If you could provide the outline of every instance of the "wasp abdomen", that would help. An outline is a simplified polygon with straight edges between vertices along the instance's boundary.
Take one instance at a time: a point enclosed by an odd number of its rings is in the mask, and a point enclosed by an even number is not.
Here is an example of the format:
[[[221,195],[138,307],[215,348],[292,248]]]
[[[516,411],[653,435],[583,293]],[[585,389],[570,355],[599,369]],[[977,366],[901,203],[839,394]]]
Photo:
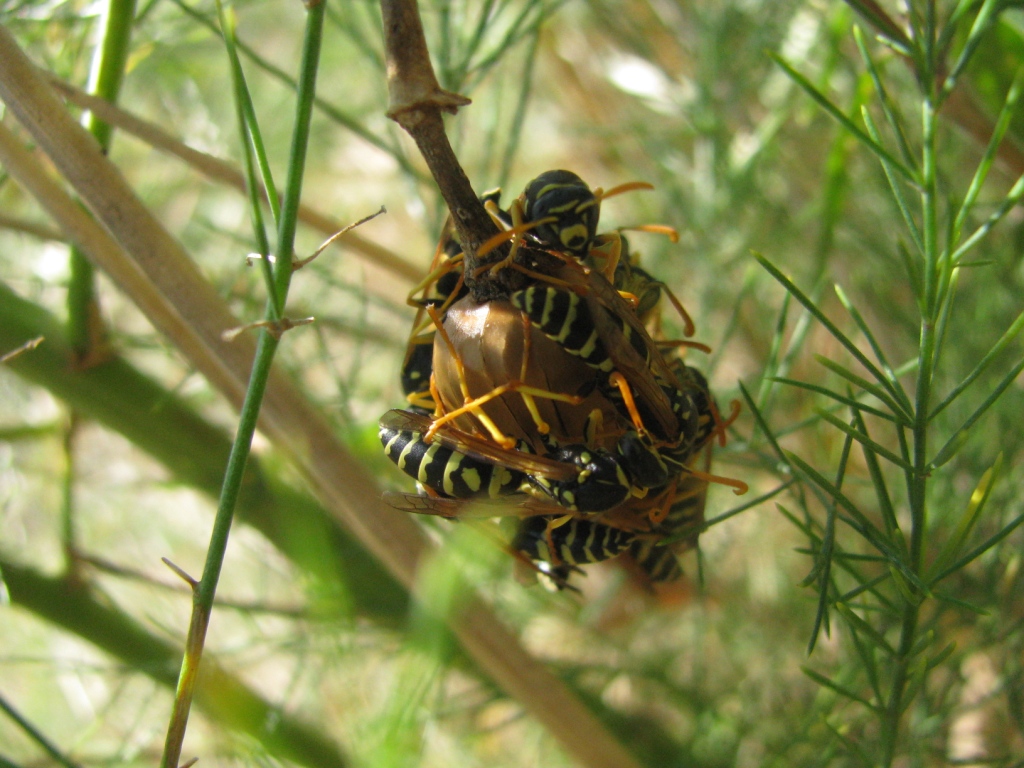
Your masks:
[[[645,573],[650,580],[655,583],[674,581],[682,577],[683,573],[676,556],[671,547],[663,546],[658,546],[652,541],[635,541],[630,548],[630,552],[637,564]]]
[[[379,435],[387,455],[401,470],[414,479],[443,496],[455,498],[469,498],[479,496],[494,498],[516,492],[525,480],[525,474],[497,464],[478,460],[435,442],[426,442],[421,434],[413,431],[381,427]]]
[[[547,286],[532,286],[524,290],[513,293],[510,299],[513,305],[525,313],[533,324],[547,336],[558,343],[569,353],[580,358],[588,365],[609,374],[613,368],[613,364],[600,338],[586,302],[579,295]]]
[[[536,516],[522,521],[511,546],[534,560],[540,560],[554,564],[565,564],[574,565],[598,562],[612,558],[626,550],[637,539],[634,533],[582,518],[571,518],[560,525],[552,525],[554,518],[546,516]]]

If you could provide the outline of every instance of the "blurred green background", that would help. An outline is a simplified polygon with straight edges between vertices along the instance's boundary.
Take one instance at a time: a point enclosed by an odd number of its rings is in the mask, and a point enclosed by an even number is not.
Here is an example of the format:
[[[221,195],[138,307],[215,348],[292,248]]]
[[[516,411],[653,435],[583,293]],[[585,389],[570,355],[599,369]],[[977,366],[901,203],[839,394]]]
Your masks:
[[[602,228],[664,222],[680,230],[679,244],[649,233],[630,236],[643,265],[679,295],[713,353],[686,357],[707,374],[720,403],[745,403],[714,471],[749,482],[747,498],[714,486],[705,515],[713,524],[686,560],[687,582],[674,601],[652,601],[613,566],[588,569],[581,596],[519,585],[500,551],[444,524],[425,523],[442,543],[438,581],[477,587],[534,654],[572,683],[645,766],[1024,765],[1021,522],[1019,340],[994,347],[1022,310],[1022,220],[1012,188],[1024,169],[1022,118],[1014,117],[964,227],[968,234],[996,213],[1001,220],[959,264],[940,319],[930,410],[992,353],[967,390],[926,425],[930,456],[952,438],[959,451],[926,473],[927,519],[913,518],[910,487],[898,463],[854,445],[820,413],[855,424],[833,397],[773,380],[786,376],[886,410],[870,389],[821,364],[816,355],[872,378],[753,256],[764,255],[873,360],[871,345],[832,287],[838,283],[911,394],[921,362],[921,263],[907,219],[944,246],[978,167],[1023,56],[1024,17],[1012,2],[854,3],[775,0],[422,1],[421,12],[439,81],[474,101],[446,123],[456,151],[477,191],[501,185],[506,204],[543,170],[568,167],[596,187],[646,180],[656,189],[612,198],[602,208]],[[30,197],[0,168],[0,355],[45,330],[49,341],[0,370],[0,763],[15,765],[151,765],[160,754],[191,599],[160,557],[199,575],[235,413],[101,274],[97,288],[107,342],[124,367],[95,379],[58,361],[70,277],[68,247]],[[208,643],[209,656],[257,696],[194,713],[183,753],[207,764],[419,766],[556,766],[573,764],[543,727],[472,668],[367,554],[327,524],[297,475],[259,435],[253,449],[260,462],[231,538]],[[425,273],[446,213],[414,144],[384,114],[388,106],[378,6],[330,0],[304,193],[306,204],[342,223],[388,208],[357,232]],[[354,248],[332,248],[294,279],[287,314],[318,321],[286,335],[278,358],[383,488],[409,489],[378,447],[376,418],[403,401],[397,378],[413,313],[403,300],[414,282]],[[213,3],[151,0],[137,6],[119,104],[194,148],[237,163],[240,158],[230,75]],[[261,318],[266,290],[244,256],[255,249],[244,196],[138,139],[116,131],[110,156],[243,320]],[[286,168],[304,13],[300,3],[235,2],[242,60],[275,177]],[[0,19],[35,62],[65,81],[85,87],[105,3],[3,2]],[[777,54],[865,132],[861,106],[881,128],[879,142],[901,160],[899,125],[910,157],[935,168],[935,221],[925,217],[916,185],[896,182],[910,210],[904,216],[878,157],[815,102],[771,56]],[[937,28],[928,62],[874,36],[878,12],[905,29]],[[966,44],[974,52],[940,111],[935,136],[922,135],[922,95],[951,72]],[[926,563],[959,566],[925,591],[897,574],[913,528]],[[865,520],[889,536],[881,547],[779,445],[841,489]],[[889,418],[868,415],[867,427],[883,451],[906,455]],[[852,31],[858,25],[895,118],[890,123]],[[298,233],[297,252],[311,253],[326,235],[306,225]],[[872,460],[880,461],[896,528],[889,527]],[[734,516],[733,510],[785,486],[783,492]],[[666,335],[679,336],[679,319],[665,311]],[[289,737],[266,723],[300,723]],[[972,415],[997,391],[1002,395],[975,421]]]

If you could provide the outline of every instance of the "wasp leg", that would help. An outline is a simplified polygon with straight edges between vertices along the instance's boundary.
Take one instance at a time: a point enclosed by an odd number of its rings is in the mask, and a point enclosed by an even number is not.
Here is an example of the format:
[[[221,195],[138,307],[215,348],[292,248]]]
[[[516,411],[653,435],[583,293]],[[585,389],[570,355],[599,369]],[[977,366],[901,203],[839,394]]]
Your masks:
[[[463,400],[463,405],[435,419],[427,435],[428,441],[441,425],[469,412],[478,419],[494,440],[507,449],[513,448],[516,441],[503,433],[481,407],[485,403],[510,392],[517,392],[522,397],[541,434],[546,434],[550,429],[540,416],[533,399],[537,397],[565,402],[575,406],[584,399],[576,395],[555,392],[526,385],[522,380],[507,382],[476,398],[471,397],[463,364],[434,307],[428,307],[427,310],[455,365]],[[524,373],[528,362],[528,354],[523,355],[523,369]]]
[[[614,370],[609,377],[609,383],[616,387],[621,395],[626,410],[638,434],[642,437],[649,437],[649,433],[644,426],[643,421],[638,410],[630,387],[624,376]]]

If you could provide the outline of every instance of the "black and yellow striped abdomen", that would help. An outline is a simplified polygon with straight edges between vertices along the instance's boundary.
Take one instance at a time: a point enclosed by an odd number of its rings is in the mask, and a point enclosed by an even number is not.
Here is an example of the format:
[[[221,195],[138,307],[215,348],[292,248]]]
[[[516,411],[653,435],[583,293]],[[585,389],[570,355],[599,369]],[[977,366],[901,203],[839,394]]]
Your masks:
[[[615,366],[599,334],[589,307],[585,299],[575,293],[547,285],[534,285],[521,291],[513,293],[510,298],[513,305],[525,313],[533,325],[571,354],[580,358],[588,365],[606,374],[610,374]],[[609,317],[618,325],[626,339],[643,359],[648,360],[648,352],[644,339],[618,317],[610,312]]]
[[[382,425],[379,436],[389,458],[405,473],[425,486],[446,497],[457,498],[468,498],[482,496],[493,498],[517,492],[526,478],[523,473],[500,465],[479,460],[453,450],[436,441],[427,443],[421,433],[407,430],[396,430]]]
[[[523,520],[512,542],[512,547],[534,560],[547,562],[555,565],[564,564],[574,565],[598,562],[617,556],[627,549],[637,538],[634,533],[582,518],[571,518],[559,525],[552,525],[556,519],[549,516],[537,516]]]

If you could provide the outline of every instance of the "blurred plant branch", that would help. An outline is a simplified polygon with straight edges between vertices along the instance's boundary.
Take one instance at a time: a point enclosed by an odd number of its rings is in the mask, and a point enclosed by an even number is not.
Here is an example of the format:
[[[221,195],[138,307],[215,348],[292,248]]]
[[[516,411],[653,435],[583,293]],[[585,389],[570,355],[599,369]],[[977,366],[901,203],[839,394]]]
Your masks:
[[[106,595],[68,576],[48,576],[0,555],[0,569],[13,603],[86,640],[132,669],[146,675],[164,686],[174,688],[181,650],[146,629],[129,616],[111,605]],[[213,660],[207,659],[197,683],[196,703],[212,718],[228,727],[251,736],[275,756],[312,768],[342,768],[349,763],[329,737],[268,702]]]
[[[70,102],[83,109],[87,109],[100,116],[106,121],[151,146],[178,158],[208,178],[244,192],[245,180],[241,171],[231,163],[190,147],[172,136],[158,125],[140,118],[124,109],[89,94],[50,73],[41,73],[54,88]],[[422,278],[422,267],[410,263],[401,256],[352,230],[341,237],[338,243],[370,263],[381,266],[404,280],[414,283]],[[303,203],[299,208],[298,216],[301,221],[329,236],[341,230],[344,226],[341,222],[326,215]],[[266,190],[260,187],[261,196],[266,200]]]

